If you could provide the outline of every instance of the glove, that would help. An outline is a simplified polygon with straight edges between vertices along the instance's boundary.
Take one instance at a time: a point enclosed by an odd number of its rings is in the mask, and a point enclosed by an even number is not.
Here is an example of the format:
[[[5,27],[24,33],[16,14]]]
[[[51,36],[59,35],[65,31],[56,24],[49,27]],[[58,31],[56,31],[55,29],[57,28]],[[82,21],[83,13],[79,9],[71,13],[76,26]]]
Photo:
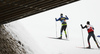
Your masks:
[[[82,24],[79,25],[82,26]]]
[[[57,18],[54,19],[57,21]]]
[[[83,27],[81,23],[80,25],[83,30]]]
[[[68,16],[66,15],[65,15],[66,17]]]

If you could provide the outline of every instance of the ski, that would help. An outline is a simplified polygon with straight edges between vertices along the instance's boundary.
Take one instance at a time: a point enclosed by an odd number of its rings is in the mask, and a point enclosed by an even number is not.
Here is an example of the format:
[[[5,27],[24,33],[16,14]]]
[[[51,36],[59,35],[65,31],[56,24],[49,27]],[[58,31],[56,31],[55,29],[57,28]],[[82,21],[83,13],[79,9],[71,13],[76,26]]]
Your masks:
[[[87,49],[96,50],[100,49],[100,48],[92,48],[82,47],[78,47],[76,48]]]
[[[61,39],[53,37],[47,37],[53,39],[64,40],[68,41],[68,39]]]
[[[93,49],[95,48],[91,48],[83,47],[78,47],[76,48],[88,49]]]

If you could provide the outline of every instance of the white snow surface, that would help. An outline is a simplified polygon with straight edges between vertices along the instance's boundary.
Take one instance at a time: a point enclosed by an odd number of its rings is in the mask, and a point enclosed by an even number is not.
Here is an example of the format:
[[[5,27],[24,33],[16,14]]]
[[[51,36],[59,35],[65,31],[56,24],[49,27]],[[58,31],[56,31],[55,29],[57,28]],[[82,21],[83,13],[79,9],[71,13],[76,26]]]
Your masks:
[[[87,42],[87,38],[88,34],[86,29],[82,30],[81,29],[80,24],[81,24],[85,25],[87,21],[90,21],[93,26],[95,29],[95,35],[97,40],[100,46],[100,38],[96,36],[99,35],[100,35],[100,9],[99,4],[100,6],[100,0],[82,0],[80,1],[59,7],[51,10],[47,11],[31,16],[27,17],[23,19],[18,20],[10,23],[6,24],[8,26],[8,30],[11,31],[17,35],[17,38],[27,46],[26,48],[30,49],[30,51],[33,52],[28,54],[33,54],[61,54],[100,54],[100,49],[98,49],[92,37],[90,40],[91,46],[94,49],[85,49],[79,47],[84,47],[83,43],[84,42],[85,46],[86,47],[88,46]],[[68,40],[62,40],[52,39],[48,37],[56,37],[56,31],[57,33],[57,37],[61,36],[60,35],[61,22],[57,22],[56,23],[55,18],[59,18],[61,13],[63,13],[65,17],[66,14],[69,18],[69,20],[67,20],[67,25],[68,23],[67,30],[68,36]],[[64,32],[63,35],[63,39],[66,39],[64,35]],[[82,31],[83,33],[84,41],[83,40],[82,35]]]

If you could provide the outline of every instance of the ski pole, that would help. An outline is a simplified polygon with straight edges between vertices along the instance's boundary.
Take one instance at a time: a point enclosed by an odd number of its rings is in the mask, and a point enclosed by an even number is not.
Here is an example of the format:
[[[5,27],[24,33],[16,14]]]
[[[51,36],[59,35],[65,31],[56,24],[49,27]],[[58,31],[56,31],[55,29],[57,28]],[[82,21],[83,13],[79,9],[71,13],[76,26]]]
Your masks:
[[[95,37],[98,43],[100,44],[99,40]]]
[[[85,46],[84,42],[83,31],[81,27],[81,29],[82,34],[83,44],[84,48]]]
[[[56,30],[56,38],[57,36],[57,22],[55,22]]]
[[[69,31],[68,31],[68,26],[67,26],[67,34],[69,39]],[[67,24],[68,25],[68,24]]]

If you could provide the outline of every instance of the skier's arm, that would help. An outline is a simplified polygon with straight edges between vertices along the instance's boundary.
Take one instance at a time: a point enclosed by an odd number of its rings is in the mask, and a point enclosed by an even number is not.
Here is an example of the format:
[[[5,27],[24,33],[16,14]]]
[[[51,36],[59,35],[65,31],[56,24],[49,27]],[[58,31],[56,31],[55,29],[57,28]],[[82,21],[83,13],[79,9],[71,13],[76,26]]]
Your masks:
[[[65,15],[66,16],[65,19],[68,20],[70,19]]]
[[[82,30],[83,29],[88,27],[86,25],[83,27],[81,23]]]
[[[55,18],[56,21],[59,21],[61,19],[59,18],[60,19]]]

